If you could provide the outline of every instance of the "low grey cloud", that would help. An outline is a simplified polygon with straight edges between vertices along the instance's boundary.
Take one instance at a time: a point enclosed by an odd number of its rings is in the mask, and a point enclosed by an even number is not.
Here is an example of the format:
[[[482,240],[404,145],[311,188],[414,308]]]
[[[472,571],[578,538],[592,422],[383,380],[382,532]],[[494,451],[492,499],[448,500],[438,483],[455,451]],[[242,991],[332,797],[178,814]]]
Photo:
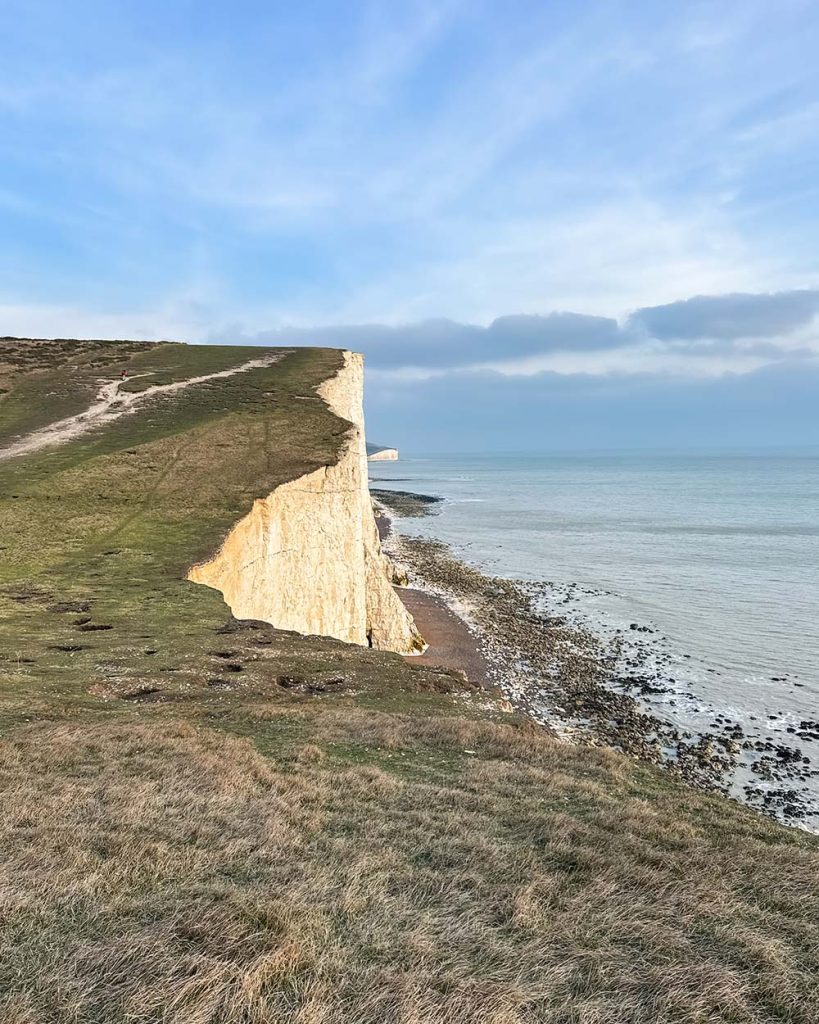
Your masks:
[[[768,294],[734,294],[703,296],[634,311],[622,324],[613,318],[569,312],[554,312],[544,315],[508,315],[497,318],[486,327],[440,318],[393,326],[375,323],[272,329],[248,335],[240,328],[229,328],[211,334],[209,342],[272,345],[326,346],[364,351],[369,368],[380,370],[415,368],[438,372],[504,364],[555,354],[609,353],[619,349],[646,349],[678,355],[710,358],[734,354],[774,361],[813,355],[813,349],[778,344],[819,314],[819,288]]]
[[[819,289],[805,289],[767,294],[730,294],[714,296],[698,296],[664,305],[637,309],[628,320],[628,326],[660,340],[693,340],[710,338],[729,341],[741,338],[767,338],[788,334],[809,323],[819,311]]]
[[[491,349],[496,353],[505,349],[518,355],[530,355],[550,351],[591,351],[616,347],[624,343],[623,334],[615,319],[565,312],[556,312],[547,316],[529,315],[508,315],[496,319],[485,329]]]
[[[555,351],[591,351],[614,348],[624,343],[623,333],[615,319],[567,312],[556,312],[546,315],[511,315],[498,318],[487,327],[459,323],[446,319],[434,319],[395,326],[375,324],[345,325],[311,328],[283,328],[261,332],[251,337],[235,331],[223,331],[211,337],[209,341],[279,345],[294,344],[349,348],[366,352],[368,365],[373,368],[391,369],[409,366],[440,369],[448,369],[518,359]]]

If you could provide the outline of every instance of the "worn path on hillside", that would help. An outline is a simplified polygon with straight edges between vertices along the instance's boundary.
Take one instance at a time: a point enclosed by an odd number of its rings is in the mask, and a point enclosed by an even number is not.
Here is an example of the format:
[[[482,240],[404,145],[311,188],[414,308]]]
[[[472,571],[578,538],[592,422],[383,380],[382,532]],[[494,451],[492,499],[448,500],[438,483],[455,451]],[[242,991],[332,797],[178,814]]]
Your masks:
[[[178,392],[196,384],[229,377],[250,370],[269,366],[281,359],[287,352],[278,352],[225,370],[197,376],[167,384],[151,386],[140,392],[121,392],[120,387],[126,381],[116,380],[105,383],[101,386],[93,403],[85,412],[55,422],[24,436],[13,444],[0,449],[0,461],[35,452],[43,448],[64,443],[133,411],[147,400],[156,396]]]

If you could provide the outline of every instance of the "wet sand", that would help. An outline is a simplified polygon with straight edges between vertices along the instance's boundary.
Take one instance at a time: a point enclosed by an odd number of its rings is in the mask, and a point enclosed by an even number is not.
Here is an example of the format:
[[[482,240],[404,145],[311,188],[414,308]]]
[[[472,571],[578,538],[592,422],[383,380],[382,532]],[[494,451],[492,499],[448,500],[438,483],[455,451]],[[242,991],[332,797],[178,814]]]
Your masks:
[[[492,685],[488,663],[482,654],[475,638],[461,618],[454,613],[442,599],[436,595],[414,588],[395,587],[396,592],[414,619],[417,627],[428,646],[423,655],[408,656],[412,663],[439,666],[464,672],[468,680],[485,687]]]
[[[463,672],[469,681],[485,687],[493,686],[489,664],[479,648],[478,641],[461,618],[455,614],[442,598],[432,593],[412,587],[395,587],[395,592],[414,619],[418,629],[428,646],[424,654],[408,656],[412,663],[438,666]],[[390,534],[391,525],[388,516],[381,514],[376,520],[380,541],[384,542]]]

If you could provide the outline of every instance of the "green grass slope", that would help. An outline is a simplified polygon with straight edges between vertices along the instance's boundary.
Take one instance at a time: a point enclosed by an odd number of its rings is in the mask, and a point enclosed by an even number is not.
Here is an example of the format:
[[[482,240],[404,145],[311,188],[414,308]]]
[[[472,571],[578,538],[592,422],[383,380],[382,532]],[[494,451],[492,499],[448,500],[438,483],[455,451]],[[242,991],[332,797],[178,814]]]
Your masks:
[[[338,351],[299,348],[272,365],[147,401],[135,412],[66,445],[0,463],[0,1020],[7,1024],[220,1023],[592,1024],[816,1021],[819,1017],[819,846],[814,838],[778,826],[720,798],[696,793],[611,751],[564,745],[518,716],[496,713],[483,694],[463,690],[452,676],[386,654],[234,621],[217,593],[184,581],[188,565],[211,552],[254,498],[335,458],[346,426],[315,397],[315,387],[341,366]],[[132,389],[230,368],[262,354],[258,348],[0,341],[0,445],[89,405],[100,383],[128,367]]]

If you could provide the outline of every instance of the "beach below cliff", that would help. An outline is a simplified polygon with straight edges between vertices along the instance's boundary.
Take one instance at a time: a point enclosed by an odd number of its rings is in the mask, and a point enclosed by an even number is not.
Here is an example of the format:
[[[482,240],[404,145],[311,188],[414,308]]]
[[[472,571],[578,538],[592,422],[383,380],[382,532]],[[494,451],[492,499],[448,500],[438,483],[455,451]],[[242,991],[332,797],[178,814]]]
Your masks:
[[[555,595],[550,584],[490,575],[454,555],[450,547],[428,536],[411,536],[394,528],[392,521],[434,515],[441,500],[434,496],[379,489],[373,491],[380,511],[379,528],[385,550],[406,572],[411,587],[397,589],[429,645],[423,661],[463,671],[471,681],[500,690],[508,704],[564,739],[587,746],[606,746],[665,769],[695,788],[731,796],[789,824],[809,826],[810,809],[797,787],[812,771],[801,757],[791,756],[791,747],[751,738],[731,718],[717,719],[707,732],[684,728],[651,703],[658,694],[668,695],[656,676],[643,670],[655,658],[653,631],[636,623],[627,636],[628,652],[624,653],[624,639],[605,637],[555,611]]]

